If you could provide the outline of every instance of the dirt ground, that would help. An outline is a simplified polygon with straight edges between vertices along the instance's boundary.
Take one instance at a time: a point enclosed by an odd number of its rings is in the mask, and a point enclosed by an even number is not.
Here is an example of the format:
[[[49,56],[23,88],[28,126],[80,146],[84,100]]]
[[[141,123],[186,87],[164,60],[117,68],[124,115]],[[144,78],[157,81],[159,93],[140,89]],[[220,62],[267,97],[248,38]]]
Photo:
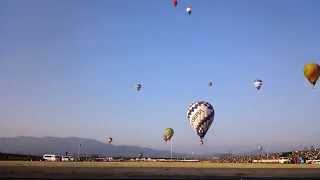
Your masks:
[[[166,178],[177,179],[197,179],[201,178],[212,179],[271,179],[275,178],[292,179],[320,179],[320,165],[292,165],[270,164],[239,164],[224,163],[226,164],[203,162],[196,163],[184,162],[101,162],[79,162],[75,163],[53,162],[23,162],[15,161],[11,162],[7,161],[0,161],[0,179],[105,179],[116,178],[121,179],[125,178],[136,179],[148,179],[153,178],[162,179]]]

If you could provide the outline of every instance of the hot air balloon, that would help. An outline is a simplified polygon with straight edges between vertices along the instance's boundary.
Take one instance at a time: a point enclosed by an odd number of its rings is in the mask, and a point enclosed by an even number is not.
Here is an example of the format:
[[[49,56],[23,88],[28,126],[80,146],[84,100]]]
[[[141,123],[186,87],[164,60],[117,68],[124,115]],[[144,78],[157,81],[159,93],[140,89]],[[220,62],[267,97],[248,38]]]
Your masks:
[[[260,90],[261,86],[262,88],[263,82],[263,81],[258,79],[256,81],[255,79],[253,83],[255,87],[257,90]]]
[[[176,7],[178,3],[178,0],[172,0],[172,3],[174,7]]]
[[[311,64],[306,64],[304,67],[304,75],[309,82],[313,85],[313,87],[315,86],[318,79],[320,75],[320,65],[313,63]]]
[[[192,6],[187,6],[186,11],[188,14],[189,15],[191,15],[192,11]]]
[[[209,87],[212,87],[213,83],[211,80],[208,84]]]
[[[110,136],[107,141],[108,141],[109,144],[111,144],[113,140],[112,136],[111,138]]]
[[[189,120],[191,127],[195,130],[197,134],[200,138],[200,143],[203,144],[203,138],[204,138],[214,119],[214,116],[215,114],[213,106],[209,103],[204,101],[199,101],[192,103],[188,108],[187,115],[187,119]]]
[[[142,86],[141,84],[137,84],[136,86],[136,90],[139,91],[141,90]]]
[[[163,139],[165,142],[170,141],[174,134],[174,130],[171,128],[167,128],[164,130]]]

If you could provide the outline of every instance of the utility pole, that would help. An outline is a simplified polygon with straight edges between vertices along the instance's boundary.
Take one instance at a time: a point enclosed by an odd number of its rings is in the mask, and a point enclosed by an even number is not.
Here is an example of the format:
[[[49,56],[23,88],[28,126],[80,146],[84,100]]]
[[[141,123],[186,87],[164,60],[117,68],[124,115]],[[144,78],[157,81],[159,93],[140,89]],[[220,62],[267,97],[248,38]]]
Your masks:
[[[172,159],[172,140],[170,141],[171,149],[171,161]]]
[[[78,161],[80,161],[80,157],[81,147],[82,146],[80,142],[78,152]]]

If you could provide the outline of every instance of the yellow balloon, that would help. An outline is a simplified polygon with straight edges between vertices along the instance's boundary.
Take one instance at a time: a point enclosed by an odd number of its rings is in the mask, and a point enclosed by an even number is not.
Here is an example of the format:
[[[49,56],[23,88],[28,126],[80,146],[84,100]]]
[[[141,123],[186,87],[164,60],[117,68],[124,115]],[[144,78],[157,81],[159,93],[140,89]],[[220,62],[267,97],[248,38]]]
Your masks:
[[[163,140],[167,142],[168,141],[170,141],[174,134],[174,130],[171,128],[167,128],[164,130],[163,139]]]
[[[310,83],[314,86],[315,86],[318,79],[320,75],[320,65],[313,63],[309,64],[306,64],[304,67],[304,75]]]

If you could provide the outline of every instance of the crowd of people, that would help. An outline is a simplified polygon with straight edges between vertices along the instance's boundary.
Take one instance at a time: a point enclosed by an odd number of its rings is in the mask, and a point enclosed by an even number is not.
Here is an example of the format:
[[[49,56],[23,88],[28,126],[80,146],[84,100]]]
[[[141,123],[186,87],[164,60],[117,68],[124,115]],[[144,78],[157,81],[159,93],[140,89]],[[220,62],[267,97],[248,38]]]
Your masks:
[[[224,163],[250,163],[254,160],[267,159],[279,159],[281,154],[279,153],[258,153],[256,154],[228,154],[222,155],[218,161]]]
[[[288,157],[294,161],[298,161],[300,159],[304,160],[302,161],[313,160],[319,160],[320,158],[320,148],[316,148],[312,147],[308,149],[306,147],[304,150],[300,151],[295,151],[288,154]]]
[[[232,153],[222,155],[217,161],[219,162],[230,163],[252,163],[254,159],[255,160],[273,160],[280,159],[280,157],[287,157],[290,161],[292,163],[305,163],[309,160],[320,160],[320,148],[319,148],[309,147],[311,148],[306,148],[303,150],[286,152],[278,153],[267,153],[261,152],[249,154],[230,154]]]

